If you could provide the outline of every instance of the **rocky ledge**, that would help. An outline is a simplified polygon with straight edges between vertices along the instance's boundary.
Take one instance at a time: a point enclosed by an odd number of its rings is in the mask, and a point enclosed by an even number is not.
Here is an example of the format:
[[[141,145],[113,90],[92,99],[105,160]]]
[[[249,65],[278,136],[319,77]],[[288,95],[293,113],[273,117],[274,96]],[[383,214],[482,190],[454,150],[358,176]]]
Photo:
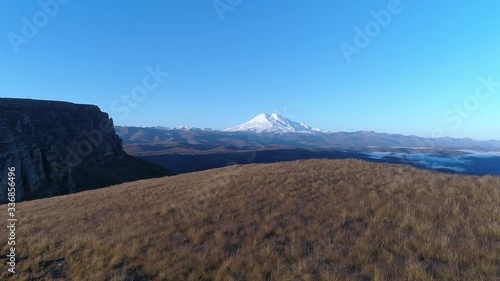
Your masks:
[[[65,102],[22,99],[0,98],[0,203],[7,203],[8,177],[8,168],[15,167],[16,202],[60,195],[98,188],[135,180],[170,175],[170,172],[154,164],[130,156],[124,152],[121,139],[116,135],[112,119],[95,105],[84,105]]]

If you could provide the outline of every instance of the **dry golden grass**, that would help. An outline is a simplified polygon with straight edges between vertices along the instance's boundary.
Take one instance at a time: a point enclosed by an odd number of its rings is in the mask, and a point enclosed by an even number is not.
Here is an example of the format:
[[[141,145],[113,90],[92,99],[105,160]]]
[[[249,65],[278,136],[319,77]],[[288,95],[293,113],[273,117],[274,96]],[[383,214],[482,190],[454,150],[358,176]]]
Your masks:
[[[372,164],[355,160],[309,160],[284,163],[237,166],[159,179],[145,180],[77,194],[21,203],[18,207],[19,227],[17,231],[19,261],[15,280],[404,280],[500,280],[500,177],[469,177],[435,173],[398,165]],[[2,254],[1,279],[7,279],[5,258]],[[6,205],[1,205],[0,214],[6,214]],[[7,254],[7,247],[2,241],[2,252]]]

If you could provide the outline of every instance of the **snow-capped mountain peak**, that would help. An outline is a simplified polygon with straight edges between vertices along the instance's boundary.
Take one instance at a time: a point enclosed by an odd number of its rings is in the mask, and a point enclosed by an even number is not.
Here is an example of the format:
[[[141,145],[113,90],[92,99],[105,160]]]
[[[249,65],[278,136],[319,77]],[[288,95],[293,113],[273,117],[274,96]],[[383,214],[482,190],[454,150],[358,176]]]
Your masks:
[[[263,113],[258,115],[249,121],[234,127],[223,130],[223,131],[234,132],[242,131],[243,132],[251,132],[258,133],[262,132],[283,133],[314,133],[321,132],[321,130],[312,128],[306,124],[302,123],[298,123],[284,117],[276,113],[269,114]]]

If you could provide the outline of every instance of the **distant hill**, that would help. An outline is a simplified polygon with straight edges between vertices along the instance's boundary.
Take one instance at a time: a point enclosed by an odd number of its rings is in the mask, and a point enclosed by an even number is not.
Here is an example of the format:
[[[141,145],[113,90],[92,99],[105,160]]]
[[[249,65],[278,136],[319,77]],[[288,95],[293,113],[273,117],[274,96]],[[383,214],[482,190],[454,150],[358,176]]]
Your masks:
[[[376,164],[352,160],[313,160],[292,162],[238,166],[170,177],[133,182],[107,188],[41,200],[20,203],[17,208],[22,211],[22,222],[17,229],[19,256],[23,258],[18,264],[16,280],[309,280],[500,280],[498,219],[500,215],[500,179],[496,177],[473,177],[435,173],[398,165]],[[1,256],[0,279],[7,280],[5,256]],[[9,246],[3,243],[0,249],[6,254]],[[0,213],[6,213],[7,205],[0,205]]]

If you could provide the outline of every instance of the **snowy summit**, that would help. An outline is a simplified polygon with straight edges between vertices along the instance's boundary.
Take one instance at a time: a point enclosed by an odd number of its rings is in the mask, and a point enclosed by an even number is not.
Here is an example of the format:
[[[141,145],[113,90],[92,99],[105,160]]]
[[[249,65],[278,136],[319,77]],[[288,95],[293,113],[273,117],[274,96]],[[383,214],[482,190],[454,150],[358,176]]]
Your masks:
[[[302,123],[298,123],[290,120],[278,114],[274,113],[270,114],[262,113],[254,118],[247,122],[234,127],[223,130],[229,132],[250,132],[259,133],[263,132],[280,133],[314,133],[323,132],[319,129],[312,128],[306,124]]]

